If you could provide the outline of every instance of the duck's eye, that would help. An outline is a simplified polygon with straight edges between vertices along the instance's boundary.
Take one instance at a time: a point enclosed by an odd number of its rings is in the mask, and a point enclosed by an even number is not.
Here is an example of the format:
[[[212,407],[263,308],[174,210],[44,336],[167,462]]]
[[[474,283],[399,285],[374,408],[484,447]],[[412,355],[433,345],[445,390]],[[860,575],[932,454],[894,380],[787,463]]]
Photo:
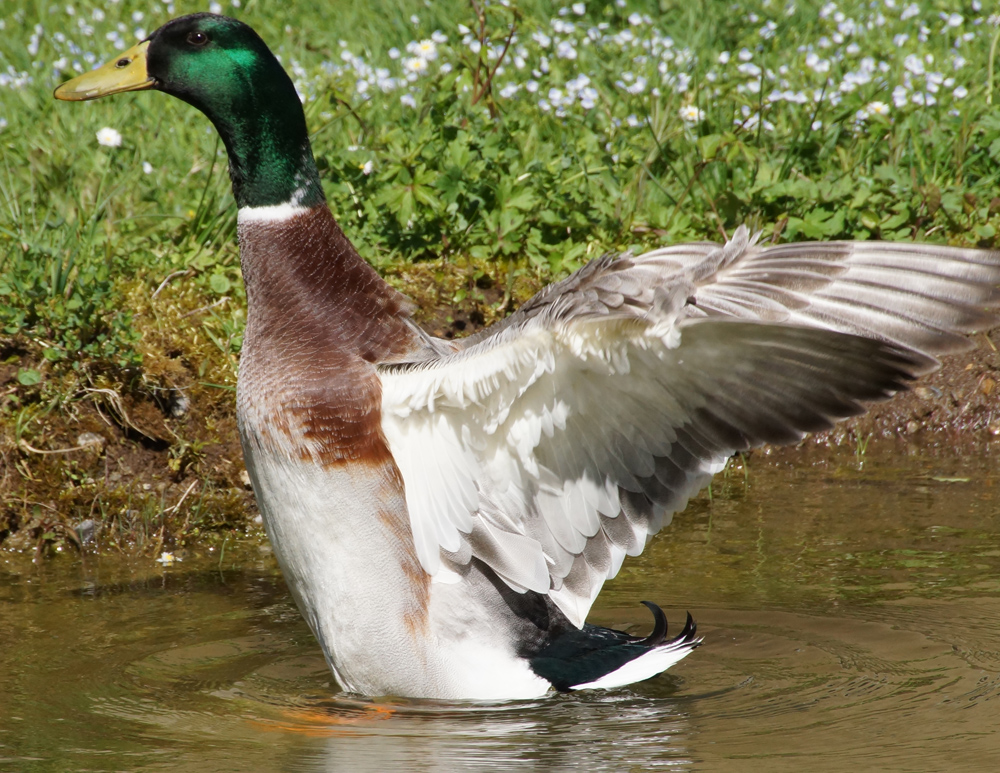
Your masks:
[[[187,42],[191,45],[200,47],[208,43],[209,39],[207,34],[201,31],[193,31],[187,35]]]
[[[128,66],[131,62],[130,58],[124,57],[115,62],[115,66],[120,69]]]

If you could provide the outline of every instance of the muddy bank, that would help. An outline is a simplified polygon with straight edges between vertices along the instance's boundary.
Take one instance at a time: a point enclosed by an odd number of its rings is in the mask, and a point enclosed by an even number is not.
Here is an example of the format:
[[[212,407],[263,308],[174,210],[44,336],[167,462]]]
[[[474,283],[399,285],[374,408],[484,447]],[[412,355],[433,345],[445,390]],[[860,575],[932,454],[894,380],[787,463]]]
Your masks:
[[[18,381],[25,369],[45,369],[39,347],[23,337],[0,340],[0,549],[46,553],[83,549],[134,551],[155,555],[191,544],[262,535],[237,433],[232,379],[206,372],[204,364],[176,342],[185,337],[182,325],[148,354],[157,376],[116,382],[76,381],[66,394]],[[806,452],[814,460],[822,448],[857,447],[904,438],[911,443],[961,447],[1000,437],[1000,328],[973,337],[974,350],[947,358],[939,371],[917,382],[914,389],[804,442],[802,448],[754,455],[787,462]],[[431,263],[390,274],[389,279],[417,302],[419,322],[432,334],[447,337],[466,336],[499,319],[541,287],[539,278],[529,275],[486,274],[477,268]]]

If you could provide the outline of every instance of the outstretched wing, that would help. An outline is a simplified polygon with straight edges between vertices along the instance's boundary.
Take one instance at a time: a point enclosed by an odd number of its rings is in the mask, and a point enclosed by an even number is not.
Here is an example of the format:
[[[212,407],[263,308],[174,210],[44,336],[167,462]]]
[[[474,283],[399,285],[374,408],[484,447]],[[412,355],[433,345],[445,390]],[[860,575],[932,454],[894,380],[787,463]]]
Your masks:
[[[788,443],[863,410],[862,401],[886,398],[938,364],[932,355],[957,348],[965,339],[956,334],[992,320],[985,308],[996,303],[1000,258],[994,253],[936,247],[855,244],[791,245],[761,250],[742,228],[727,245],[685,245],[634,258],[602,258],[539,294],[502,324],[468,341],[459,351],[381,367],[383,430],[404,479],[411,525],[421,565],[440,582],[457,580],[474,557],[488,564],[511,588],[547,593],[573,623],[581,624],[604,581],[616,574],[625,555],[639,553],[648,539],[738,451],[766,443]],[[922,277],[913,282],[906,265]]]
[[[742,226],[725,246],[707,243],[680,245],[653,251],[635,259],[636,267],[650,283],[679,274],[688,276],[695,287],[688,316],[725,316],[769,322],[821,327],[890,341],[934,355],[957,352],[972,346],[963,333],[993,325],[996,317],[987,310],[1000,300],[1000,252],[912,243],[862,242],[793,243],[761,248]]]

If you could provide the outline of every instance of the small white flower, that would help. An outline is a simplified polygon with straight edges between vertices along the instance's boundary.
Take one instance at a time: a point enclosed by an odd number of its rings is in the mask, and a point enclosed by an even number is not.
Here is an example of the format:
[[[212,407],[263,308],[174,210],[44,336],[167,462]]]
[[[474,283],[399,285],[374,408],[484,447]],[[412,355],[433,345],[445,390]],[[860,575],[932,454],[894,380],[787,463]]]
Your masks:
[[[401,54],[398,48],[392,46],[388,52],[389,57],[394,60],[399,58]]]
[[[910,3],[902,12],[900,18],[904,21],[915,16],[919,15],[920,11],[919,6],[915,3]]]
[[[154,169],[151,163],[145,160],[142,164],[142,169],[144,174],[148,175],[153,173]]]
[[[551,38],[547,35],[541,31],[537,31],[532,34],[532,38],[540,47],[545,48],[549,47],[551,43]]]
[[[703,121],[705,117],[704,111],[693,105],[688,105],[681,108],[679,114],[682,120],[686,123],[690,124],[699,123]]]
[[[718,58],[718,62],[723,65],[728,63],[730,59],[730,51],[724,51],[719,54]]]
[[[959,99],[963,99],[968,95],[968,91],[966,87],[960,85],[954,89],[953,94],[954,98]]]
[[[904,60],[904,68],[914,75],[922,75],[925,71],[924,63],[918,55],[910,54]]]
[[[400,100],[403,105],[412,108],[416,108],[416,101],[413,95],[409,94],[405,94],[401,96]]]
[[[888,116],[890,111],[889,107],[886,103],[879,101],[872,101],[865,108],[869,114],[873,114],[883,116]]]
[[[964,19],[960,14],[956,13],[947,14],[942,12],[940,16],[947,27],[958,27],[963,23]]]
[[[414,44],[412,48],[408,47],[409,51],[419,57],[429,61],[435,60],[438,55],[436,44],[433,40],[426,39]]]
[[[932,93],[938,93],[940,86],[945,80],[943,74],[935,72],[927,73],[925,80],[926,80],[927,90]]]
[[[830,69],[830,60],[826,59],[822,59],[814,52],[809,52],[806,57],[806,65],[814,71],[818,73],[827,73]]]
[[[571,41],[563,40],[558,43],[556,50],[556,54],[558,57],[570,60],[575,60],[577,57],[577,52]]]
[[[904,107],[908,102],[908,91],[903,85],[897,85],[892,92],[892,97],[894,105],[898,108]]]
[[[108,127],[104,127],[95,134],[100,145],[110,147],[120,147],[122,144],[122,135],[115,129]]]
[[[428,67],[428,63],[427,60],[420,57],[413,57],[403,60],[403,70],[410,73],[420,74],[426,71]]]
[[[162,552],[160,556],[156,561],[164,566],[168,566],[173,564],[176,562],[180,562],[183,560],[171,552]]]
[[[536,93],[539,87],[538,81],[532,80],[528,80],[525,84],[525,89],[530,93]]]
[[[579,16],[585,15],[586,8],[585,4],[581,2],[577,2],[571,6],[573,13]]]
[[[818,131],[822,129],[823,123],[821,120],[814,120],[811,125],[812,131]]]
[[[366,176],[371,174],[374,168],[373,161],[369,160],[360,166],[362,171]]]
[[[595,107],[599,95],[595,88],[587,87],[579,91],[579,98],[581,106],[585,109],[589,110]]]

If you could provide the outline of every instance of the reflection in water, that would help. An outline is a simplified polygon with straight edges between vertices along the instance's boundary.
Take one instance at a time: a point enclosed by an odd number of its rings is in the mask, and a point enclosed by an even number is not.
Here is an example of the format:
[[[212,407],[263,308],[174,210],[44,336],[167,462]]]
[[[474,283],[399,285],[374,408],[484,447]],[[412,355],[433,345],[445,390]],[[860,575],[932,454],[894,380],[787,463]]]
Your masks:
[[[268,771],[653,770],[981,770],[1000,755],[1000,529],[994,467],[987,449],[976,454],[869,457],[791,467],[761,460],[717,482],[710,497],[702,497],[607,588],[592,616],[595,622],[642,631],[649,623],[640,599],[659,601],[678,624],[690,608],[707,643],[664,677],[627,689],[494,704],[356,700],[340,695],[268,557],[247,547],[244,556],[228,551],[223,567],[209,554],[163,570],[146,558],[131,565],[108,559],[60,560],[35,568],[19,557],[0,557],[0,770]]]
[[[682,749],[687,723],[684,711],[669,696],[677,688],[668,678],[659,688],[662,698],[653,699],[623,692],[549,697],[541,700],[475,704],[404,700],[372,701],[308,693],[328,678],[322,657],[293,648],[275,660],[272,640],[247,637],[158,653],[129,669],[128,679],[136,685],[157,683],[157,690],[173,699],[136,699],[135,694],[97,701],[93,711],[103,717],[146,725],[186,747],[165,763],[165,768],[207,772],[231,768],[235,747],[246,753],[241,770],[321,771],[402,769],[418,771],[505,770],[572,770],[585,763],[588,770],[621,771],[623,758],[645,770],[684,768],[689,759]],[[199,704],[182,710],[182,692],[193,693]],[[272,661],[256,669],[249,665],[264,651]]]

